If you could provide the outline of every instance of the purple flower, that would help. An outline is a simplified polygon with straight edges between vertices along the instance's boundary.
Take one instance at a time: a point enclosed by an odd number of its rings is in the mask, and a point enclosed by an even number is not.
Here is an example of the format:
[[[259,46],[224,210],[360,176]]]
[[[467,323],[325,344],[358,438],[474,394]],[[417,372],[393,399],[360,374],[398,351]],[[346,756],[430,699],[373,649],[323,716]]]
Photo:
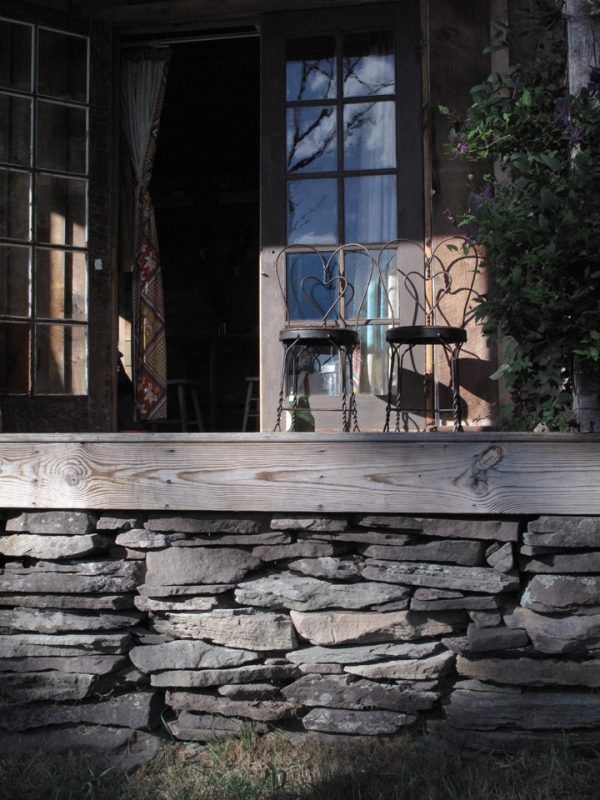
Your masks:
[[[460,156],[465,155],[468,151],[468,147],[466,143],[458,138],[455,148],[455,156]]]
[[[494,194],[494,189],[492,183],[485,183],[482,190],[480,193],[471,192],[469,200],[469,206],[472,213],[478,216],[484,211],[487,206],[493,203],[495,199]]]

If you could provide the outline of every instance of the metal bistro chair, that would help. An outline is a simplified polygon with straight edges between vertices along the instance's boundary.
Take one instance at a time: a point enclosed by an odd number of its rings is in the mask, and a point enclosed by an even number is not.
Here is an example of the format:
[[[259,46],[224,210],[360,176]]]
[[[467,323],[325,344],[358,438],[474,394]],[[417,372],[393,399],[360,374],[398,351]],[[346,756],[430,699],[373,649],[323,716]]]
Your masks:
[[[323,250],[299,245],[284,248],[277,257],[276,272],[285,307],[285,325],[279,335],[284,351],[279,398],[274,429],[280,432],[284,411],[289,417],[288,431],[315,429],[311,410],[338,411],[341,415],[342,431],[359,430],[354,384],[353,355],[359,343],[358,323],[365,324],[361,316],[368,290],[377,268],[371,252],[361,244],[346,244],[331,250]],[[341,404],[339,409],[309,408],[308,398],[311,393],[317,383],[318,393],[341,396]]]
[[[431,345],[443,347],[449,366],[453,408],[440,408],[434,403],[433,414],[452,410],[454,431],[463,431],[459,370],[459,357],[467,340],[466,325],[470,318],[469,307],[479,266],[479,256],[469,240],[459,237],[451,237],[441,241],[428,256],[422,247],[413,242],[396,241],[390,244],[397,249],[398,292],[404,294],[404,302],[413,306],[411,325],[391,326],[385,334],[390,348],[390,355],[386,412],[384,431],[389,431],[391,413],[395,413],[395,431],[400,431],[400,418],[414,409],[403,408],[402,387],[404,361],[408,355],[411,359],[414,347]],[[402,262],[403,251],[407,253],[407,248],[419,248],[419,269],[414,266],[414,249],[408,266]],[[393,386],[396,376],[396,391],[394,397]]]

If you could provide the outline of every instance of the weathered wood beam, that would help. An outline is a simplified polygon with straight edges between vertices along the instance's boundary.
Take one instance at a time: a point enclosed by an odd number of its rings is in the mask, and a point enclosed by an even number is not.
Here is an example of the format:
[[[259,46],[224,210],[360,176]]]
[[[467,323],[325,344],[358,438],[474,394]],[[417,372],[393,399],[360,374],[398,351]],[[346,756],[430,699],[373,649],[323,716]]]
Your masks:
[[[0,508],[47,508],[246,511],[410,513],[425,514],[600,514],[600,436],[492,434],[194,434],[32,435],[6,434],[0,436]]]

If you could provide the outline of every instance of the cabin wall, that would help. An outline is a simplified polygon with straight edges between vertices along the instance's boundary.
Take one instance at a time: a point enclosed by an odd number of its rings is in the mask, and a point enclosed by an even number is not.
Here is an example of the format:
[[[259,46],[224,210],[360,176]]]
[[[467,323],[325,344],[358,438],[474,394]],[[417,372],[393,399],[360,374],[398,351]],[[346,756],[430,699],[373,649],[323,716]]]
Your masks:
[[[414,729],[447,748],[509,750],[561,741],[565,730],[574,745],[600,745],[599,661],[600,629],[600,517],[464,516],[422,517],[373,513],[345,514],[107,511],[24,511],[6,510],[0,540],[0,691],[3,697],[0,744],[4,752],[83,750],[120,767],[148,760],[168,735],[180,740],[208,741],[238,734],[249,724],[261,733],[276,727],[293,740],[303,735],[334,741]]]

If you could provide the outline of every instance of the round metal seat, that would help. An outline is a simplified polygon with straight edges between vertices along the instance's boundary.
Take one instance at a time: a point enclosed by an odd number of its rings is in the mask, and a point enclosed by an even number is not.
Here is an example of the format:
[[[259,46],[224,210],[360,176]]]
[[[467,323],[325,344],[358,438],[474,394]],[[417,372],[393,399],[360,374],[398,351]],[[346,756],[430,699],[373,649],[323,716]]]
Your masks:
[[[386,332],[386,341],[390,344],[420,345],[435,344],[447,345],[463,343],[467,342],[467,334],[465,329],[460,327],[415,325],[417,326],[400,326],[390,328]]]
[[[296,343],[300,344],[306,347],[327,345],[329,342],[332,346],[345,347],[353,347],[359,344],[359,336],[356,330],[348,328],[319,327],[288,328],[280,331],[279,340],[285,345]]]

